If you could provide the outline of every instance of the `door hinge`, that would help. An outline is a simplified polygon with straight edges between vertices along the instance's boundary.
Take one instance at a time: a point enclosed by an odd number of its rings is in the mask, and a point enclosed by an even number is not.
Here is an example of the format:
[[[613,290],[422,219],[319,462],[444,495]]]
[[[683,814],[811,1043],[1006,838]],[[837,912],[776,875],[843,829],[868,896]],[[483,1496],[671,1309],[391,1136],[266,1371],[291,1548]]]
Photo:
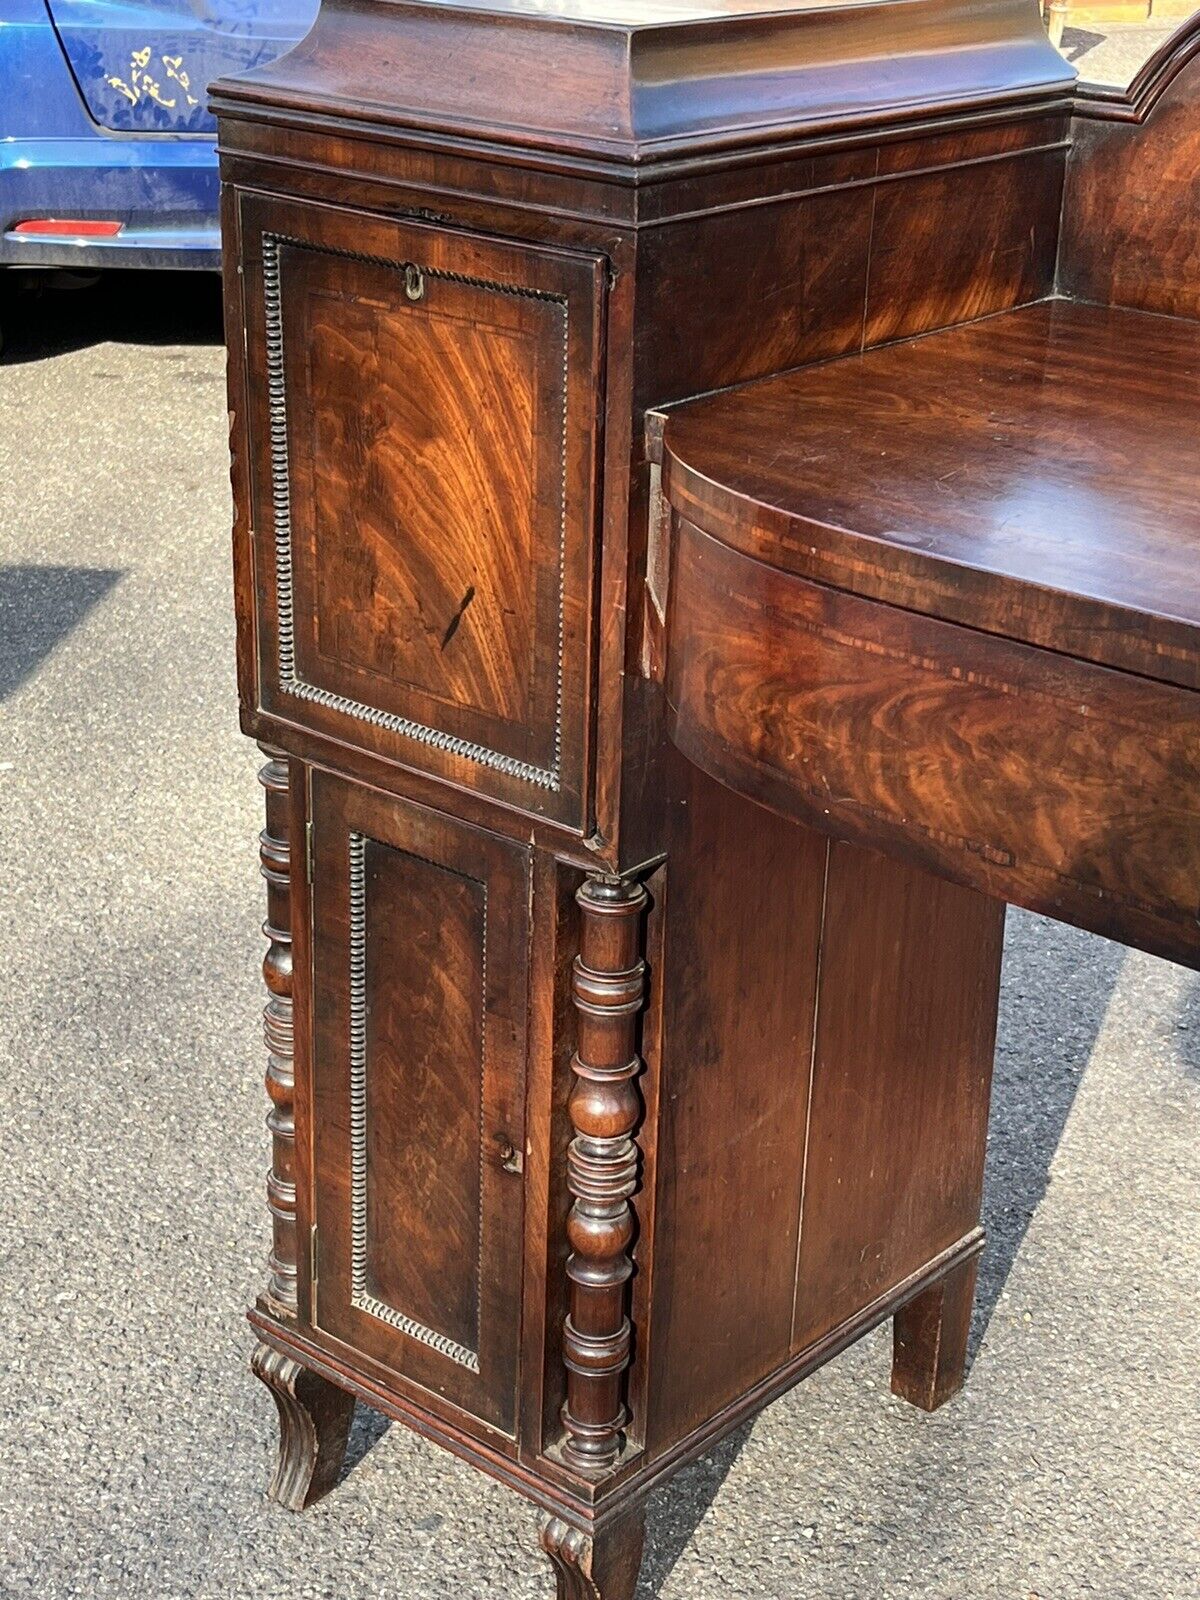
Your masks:
[[[314,1325],[317,1321],[317,1305],[319,1273],[318,1268],[318,1229],[315,1223],[310,1226],[309,1243],[309,1296],[310,1300],[309,1319]]]
[[[313,881],[313,823],[310,817],[305,824],[305,875],[306,881],[310,886]]]

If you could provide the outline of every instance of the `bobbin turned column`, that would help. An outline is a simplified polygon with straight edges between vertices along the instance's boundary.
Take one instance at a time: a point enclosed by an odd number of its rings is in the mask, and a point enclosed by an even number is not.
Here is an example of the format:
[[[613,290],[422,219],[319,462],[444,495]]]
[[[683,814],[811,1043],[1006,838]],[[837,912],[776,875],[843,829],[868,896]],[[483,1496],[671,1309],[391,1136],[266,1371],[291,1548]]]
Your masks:
[[[269,998],[263,1012],[264,1038],[267,1051],[266,1089],[272,1105],[266,1122],[272,1138],[272,1163],[267,1179],[267,1196],[274,1229],[266,1295],[274,1310],[294,1318],[297,1311],[296,1177],[295,1168],[293,975],[289,827],[289,771],[285,755],[267,746],[259,746],[269,759],[258,775],[265,792],[266,825],[259,837],[261,872],[267,888],[267,917],[262,929],[269,946],[262,967]]]
[[[266,825],[260,836],[261,872],[267,886],[267,917],[262,930],[269,943],[262,969],[269,996],[264,1012],[264,1035],[268,1056],[266,1085],[271,1107],[267,1120],[272,1140],[272,1161],[267,1180],[268,1203],[272,1218],[272,1242],[267,1289],[260,1307],[282,1321],[294,1322],[298,1317],[294,1077],[294,1051],[289,768],[285,754],[265,745],[260,747],[268,759],[259,776],[266,795]],[[269,1497],[297,1511],[331,1488],[341,1467],[354,1407],[354,1398],[263,1341],[253,1352],[252,1369],[273,1393],[279,1417],[280,1439],[278,1459],[269,1490]]]
[[[600,1473],[614,1466],[620,1454],[627,1414],[623,1396],[631,1345],[631,1327],[627,1312],[634,1220],[630,1202],[638,1181],[638,1152],[633,1137],[641,1109],[635,1081],[642,1065],[636,1052],[637,1020],[644,1001],[645,971],[641,955],[641,920],[648,896],[635,880],[592,878],[576,894],[582,913],[580,950],[573,967],[572,996],[579,1017],[569,1112],[575,1135],[568,1150],[567,1183],[574,1200],[568,1220],[570,1303],[564,1334],[564,1359],[568,1374],[563,1455],[572,1465]]]

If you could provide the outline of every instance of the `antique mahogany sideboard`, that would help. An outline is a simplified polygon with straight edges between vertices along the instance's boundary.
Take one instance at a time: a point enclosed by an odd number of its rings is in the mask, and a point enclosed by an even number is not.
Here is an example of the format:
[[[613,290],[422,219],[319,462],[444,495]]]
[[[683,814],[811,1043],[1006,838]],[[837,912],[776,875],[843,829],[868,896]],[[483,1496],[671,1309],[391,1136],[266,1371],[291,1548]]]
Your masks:
[[[893,1388],[932,1409],[962,1384],[974,1283],[1005,901],[1014,901],[1200,967],[1200,503],[1194,463],[1200,416],[1200,29],[1185,28],[1124,95],[1080,97],[1029,0],[892,0],[841,6],[737,0],[325,0],[311,35],[278,62],[215,88],[223,175],[242,725],[265,749],[271,1256],[253,1365],[278,1400],[282,1442],[273,1496],[299,1509],[336,1481],[355,1396],[407,1423],[536,1501],[561,1598],[631,1600],[648,1493],[684,1461],[886,1317],[895,1319]]]

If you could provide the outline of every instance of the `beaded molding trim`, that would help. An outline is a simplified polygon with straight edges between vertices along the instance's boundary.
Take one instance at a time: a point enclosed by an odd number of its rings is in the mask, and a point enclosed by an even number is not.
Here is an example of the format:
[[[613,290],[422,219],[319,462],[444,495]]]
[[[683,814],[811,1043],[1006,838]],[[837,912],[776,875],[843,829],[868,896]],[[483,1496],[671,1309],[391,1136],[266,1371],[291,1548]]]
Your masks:
[[[556,793],[560,789],[565,631],[565,575],[567,520],[567,454],[569,311],[566,296],[524,286],[501,283],[417,264],[426,279],[439,279],[508,296],[538,300],[557,305],[562,319],[563,386],[558,583],[558,626],[553,763],[548,769],[312,684],[298,676],[295,665],[295,629],[288,436],[282,317],[280,250],[284,246],[371,264],[401,272],[411,264],[346,250],[318,246],[284,234],[263,233],[262,248],[270,450],[274,532],[279,688],[287,694],[340,712],[426,745]]]
[[[367,1287],[367,1082],[366,909],[365,858],[365,836],[354,831],[349,834],[349,944],[350,1082],[349,1105],[351,1160],[351,1306],[375,1317],[472,1372],[480,1373],[479,1353],[414,1320],[371,1294]],[[486,994],[487,899],[484,885],[483,980]],[[481,1186],[478,1275],[482,1276],[483,1211]],[[481,1073],[486,1067],[481,1043]],[[480,1144],[482,1169],[483,1145],[481,1128]]]

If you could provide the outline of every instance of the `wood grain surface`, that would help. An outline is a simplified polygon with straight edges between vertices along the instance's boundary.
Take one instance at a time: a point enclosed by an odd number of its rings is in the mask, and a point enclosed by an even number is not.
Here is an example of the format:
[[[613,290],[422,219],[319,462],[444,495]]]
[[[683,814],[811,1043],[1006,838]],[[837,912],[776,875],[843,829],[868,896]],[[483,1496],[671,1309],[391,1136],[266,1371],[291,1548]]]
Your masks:
[[[325,0],[312,34],[283,58],[214,86],[214,102],[228,121],[249,101],[258,117],[342,117],[368,106],[377,127],[414,135],[436,133],[444,143],[473,139],[503,153],[518,145],[527,164],[531,154],[644,165],[776,142],[868,122],[893,121],[967,109],[1000,112],[1070,88],[1074,74],[1049,44],[1035,11],[1020,0],[994,0],[985,8],[964,0],[885,0],[870,6],[832,7],[803,0],[656,0],[596,0],[585,8],[545,7],[536,0],[488,0],[479,7]]]
[[[636,1580],[645,1496],[673,1470],[884,1318],[898,1313],[894,1383],[921,1406],[948,1398],[965,1368],[1004,896],[1190,960],[1196,955],[1197,791],[1191,429],[1196,352],[1181,324],[1043,304],[1055,289],[1072,77],[1026,0],[900,0],[832,8],[804,0],[611,0],[555,9],[534,1],[325,0],[311,36],[273,65],[217,90],[225,201],[242,719],[292,773],[272,803],[269,855],[287,835],[295,958],[295,1219],[276,1219],[296,1313],[266,1297],[253,1316],[290,1445],[294,1502],[324,1483],[351,1391],[538,1500],[560,1600],[628,1600]],[[643,419],[704,394],[669,416],[661,471]],[[1189,262],[1181,223],[1163,266]]]
[[[1197,694],[827,588],[764,565],[680,521],[672,576],[668,686],[674,740],[692,760],[737,789],[817,826],[881,849],[982,891],[1200,967],[1200,750]]]
[[[830,847],[821,941],[821,959],[791,1347],[802,1350],[973,1230],[979,1224],[1004,924],[1003,904],[870,850],[834,841]]]
[[[1126,92],[1082,87],[1073,124],[1059,269],[1062,291],[1083,299],[1195,319],[1200,318],[1200,123],[1196,102],[1200,91],[1200,15],[1195,15],[1158,48]]]
[[[506,1435],[515,1432],[523,1183],[528,861],[518,848],[322,773],[313,778],[312,953],[319,984],[312,992],[311,1125],[315,1202],[306,1195],[303,1211],[318,1232],[312,1325],[338,1342],[353,1344],[396,1381],[431,1390]]]
[[[246,304],[254,348],[249,367],[257,669],[255,698],[269,713],[584,831],[588,804],[597,421],[593,403],[603,291],[597,256],[513,246],[329,207],[254,199],[242,207],[252,281]]]
[[[955,329],[765,381],[672,411],[666,424],[664,477],[668,495],[680,514],[733,547],[780,569],[948,620],[1190,687],[1200,686],[1200,488],[1195,466],[1200,424],[1200,327],[1161,317],[1051,300]]]

